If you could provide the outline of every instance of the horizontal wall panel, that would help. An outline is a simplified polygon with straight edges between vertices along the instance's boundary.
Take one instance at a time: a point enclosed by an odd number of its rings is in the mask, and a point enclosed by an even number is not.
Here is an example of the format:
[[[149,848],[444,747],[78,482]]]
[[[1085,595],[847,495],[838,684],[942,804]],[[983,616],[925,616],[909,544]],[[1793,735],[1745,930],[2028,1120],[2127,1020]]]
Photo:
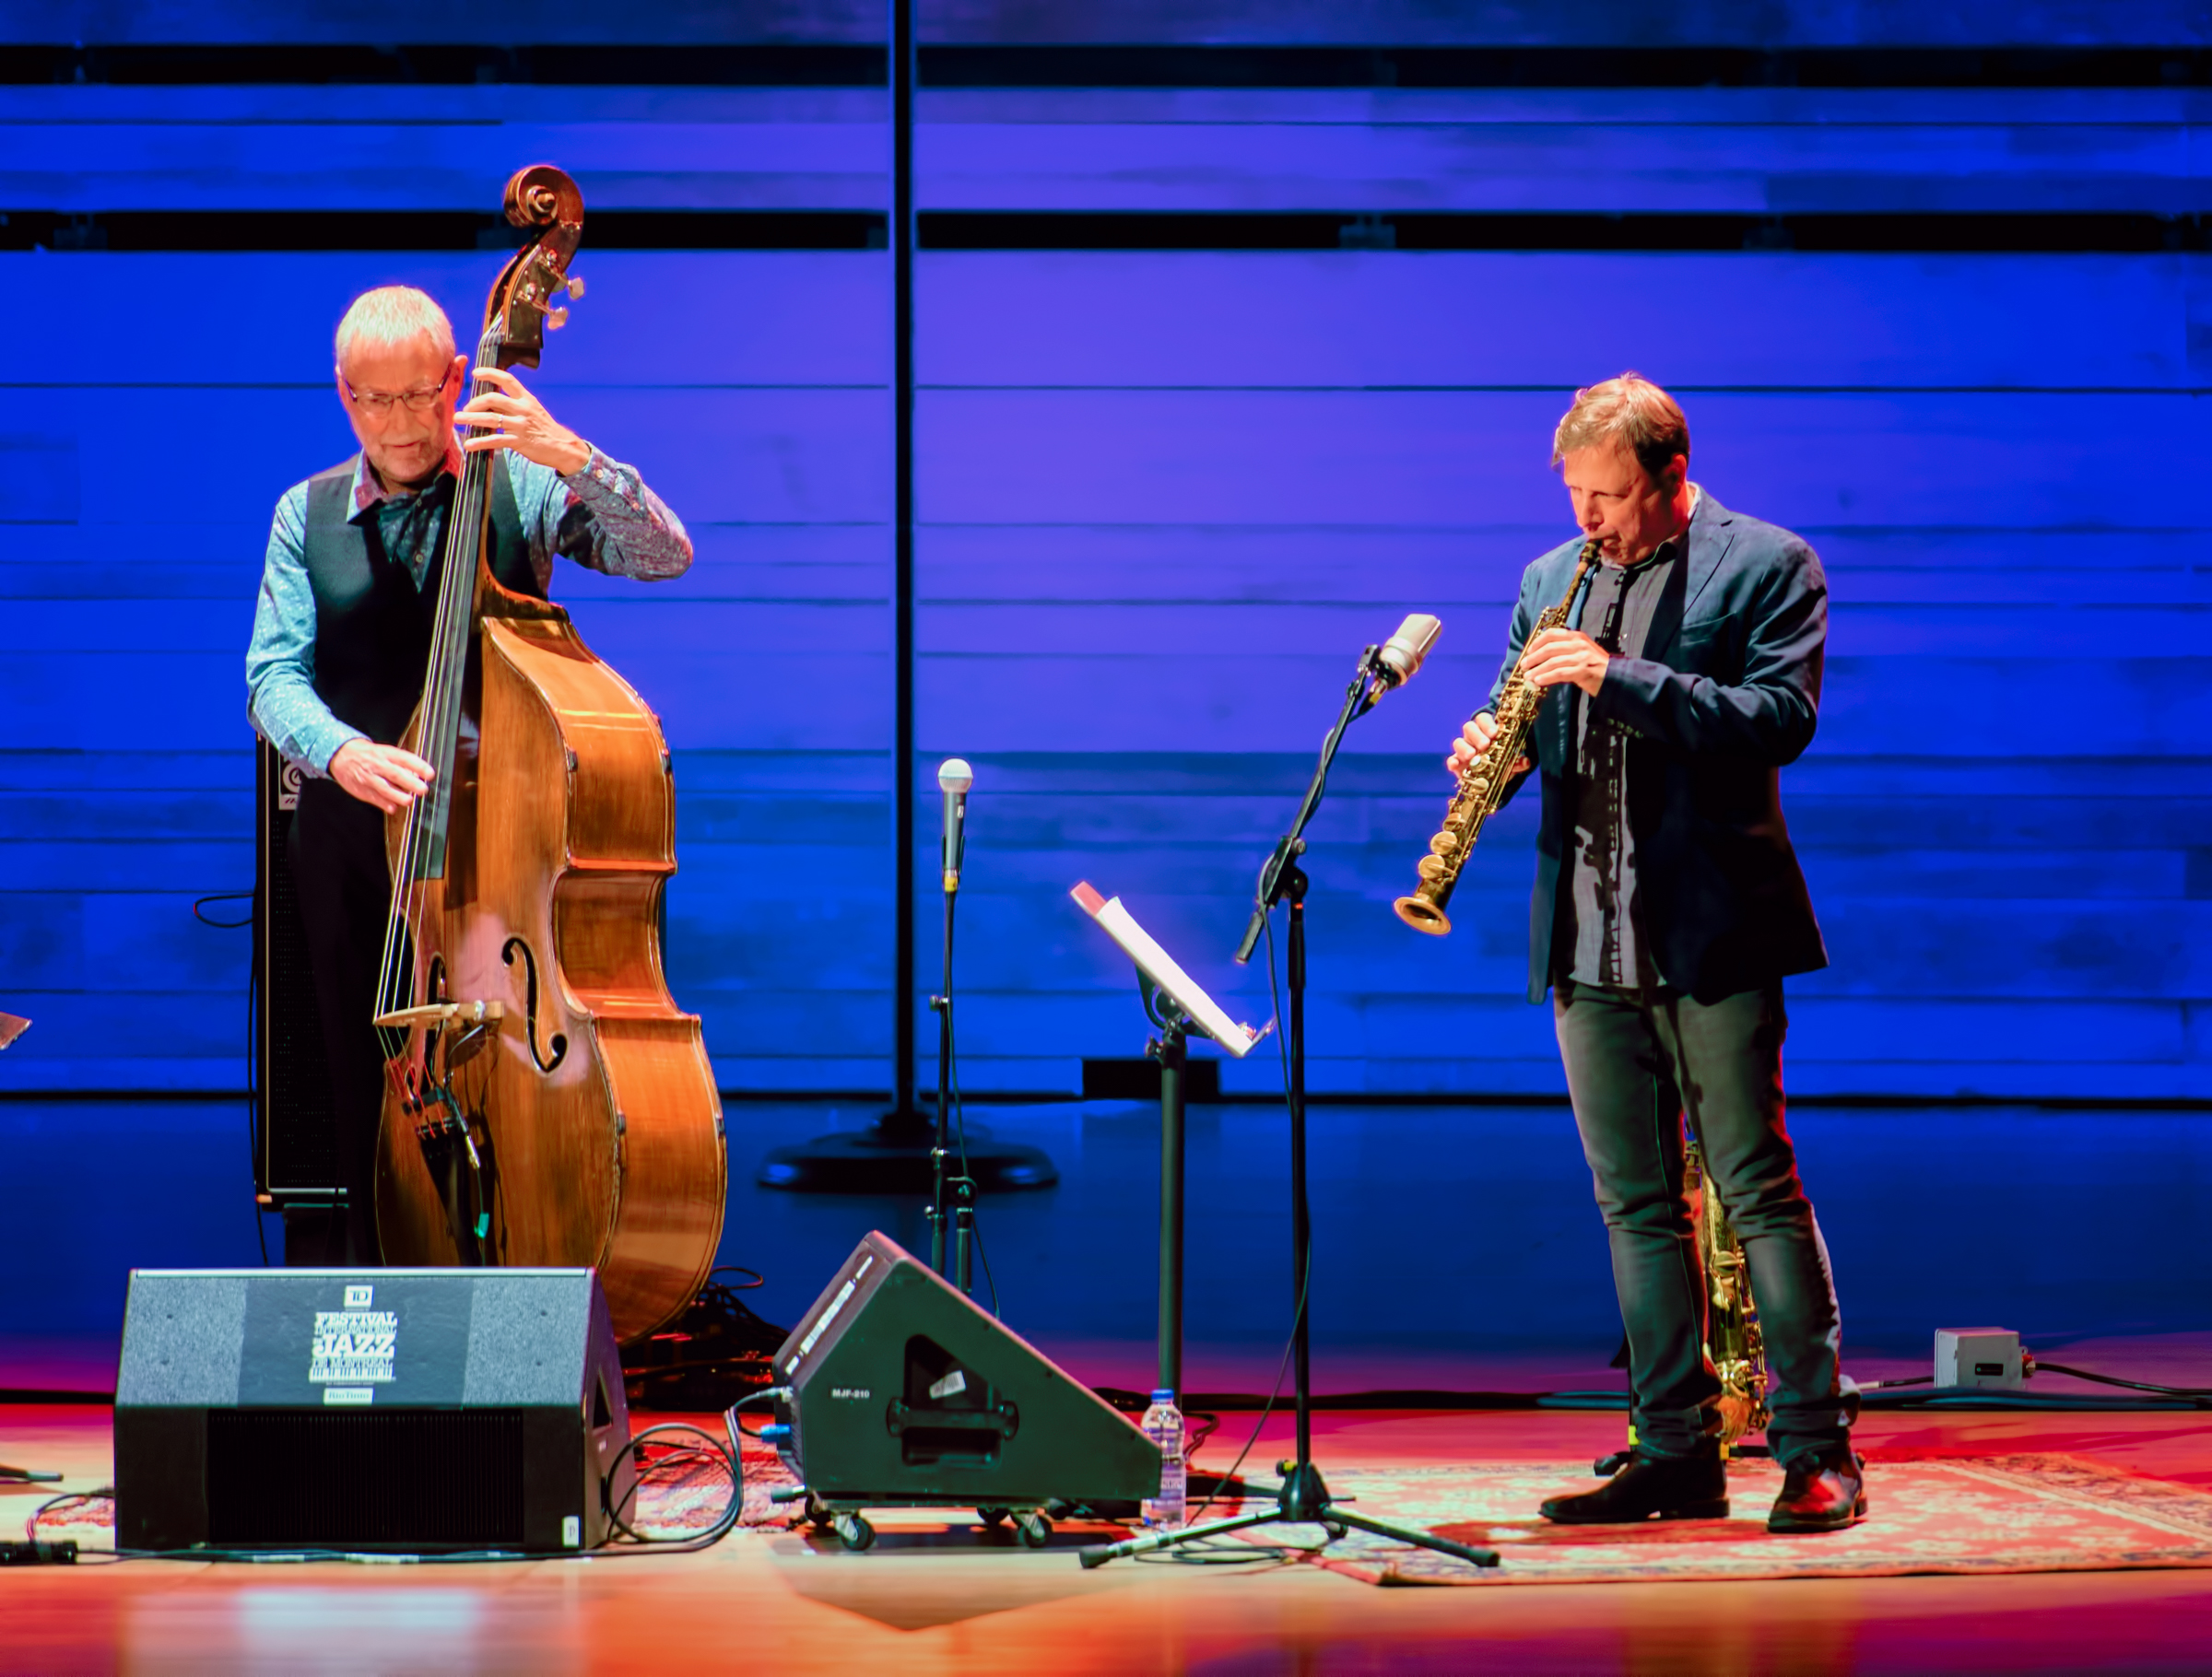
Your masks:
[[[1939,11],[1904,0],[1779,7],[1755,0],[1711,0],[1662,11],[1619,0],[1560,8],[1515,0],[1476,7],[1438,6],[1428,0],[1376,0],[1353,9],[1333,0],[1282,0],[1264,7],[1231,0],[934,0],[921,26],[924,42],[1075,44],[1140,42],[1184,45],[1708,46],[1713,41],[1755,37],[1770,48],[1936,45],[1983,46],[2053,39],[2083,45],[2201,43],[2212,33],[2188,0],[2048,0],[2025,15],[2018,5],[1972,0]],[[303,13],[276,0],[223,0],[217,6],[159,3],[118,7],[109,0],[25,0],[11,10],[6,40],[43,42],[259,42],[273,40],[353,44],[365,38],[478,44],[485,30],[478,16],[429,0],[385,0],[369,15],[340,6]],[[563,0],[532,9],[527,39],[540,44],[874,43],[883,39],[882,9],[855,0],[784,0],[736,8],[675,7],[633,16]]]
[[[1785,1081],[1792,1098],[1844,1101],[1906,1099],[1932,1101],[2188,1102],[2201,1098],[2201,1068],[2161,1065],[2025,1064],[2010,1061],[1929,1064],[1877,1061],[1804,1061],[1785,1058]],[[1488,1100],[1506,1096],[1565,1101],[1566,1087],[1556,1052],[1548,1060],[1386,1061],[1314,1057],[1309,1061],[1309,1087],[1314,1095],[1343,1099],[1369,1096],[1465,1096]],[[1220,1075],[1223,1093],[1244,1098],[1280,1099],[1280,1073],[1253,1058],[1224,1065]]]
[[[1568,8],[1519,0],[1475,6],[1438,6],[1431,0],[1377,0],[1351,8],[1335,0],[1284,0],[1261,6],[1236,0],[938,0],[922,40],[1067,43],[1141,41],[1182,44],[1305,44],[1521,46],[1708,46],[1716,41],[1756,40],[1764,47],[1965,45],[2054,40],[2075,44],[2206,41],[2212,28],[2186,0],[2043,0],[2031,10],[1979,0],[1939,10],[1900,0],[1777,6],[1759,0],[1706,0],[1658,11],[1631,0],[1594,0]]]
[[[0,375],[8,384],[241,386],[294,383],[329,391],[335,328],[353,297],[375,285],[408,284],[427,291],[445,308],[464,349],[473,348],[503,254],[482,253],[306,252],[0,252],[0,298],[13,315],[42,322],[18,346]],[[587,201],[583,241],[572,271],[587,279],[586,299],[574,301],[568,327],[547,338],[541,369],[519,375],[548,392],[587,385],[871,385],[888,381],[890,351],[888,262],[879,253],[823,252],[595,252]],[[188,298],[190,328],[116,333],[158,298]]]
[[[2017,799],[2055,803],[2065,797],[2090,804],[2132,799],[2147,808],[2150,802],[2212,798],[2212,756],[2179,756],[2159,762],[2155,782],[2146,785],[2144,765],[2101,754],[2093,759],[1961,762],[1931,756],[1853,757],[1818,747],[1783,772],[1787,798],[1953,798],[1967,805]],[[1166,807],[1150,800],[1172,795],[1273,796],[1290,807],[1305,789],[1314,763],[1311,749],[1250,750],[1214,755],[1163,746],[1124,754],[1047,752],[994,756],[983,766],[994,792],[1092,798],[1136,796],[1146,807]],[[1425,750],[1408,758],[1359,752],[1338,757],[1324,810],[1335,808],[1352,795],[1386,798],[1399,795],[1410,775],[1426,783],[1434,760]],[[814,759],[711,753],[697,758],[735,786],[782,774],[784,764],[811,768]],[[1516,800],[1500,817],[1509,820],[1524,806]],[[1394,703],[1419,690],[1418,683],[1391,699]],[[1364,721],[1347,738],[1357,741]]]
[[[555,158],[576,179],[590,210],[879,210],[887,197],[886,141],[881,124],[833,122],[564,122],[485,126],[456,122],[380,123],[325,119],[306,123],[142,124],[103,121],[0,123],[0,200],[16,208],[73,213],[139,210],[231,211],[453,209],[497,212],[508,177],[523,160]],[[69,148],[57,152],[55,132],[66,127]]]
[[[1317,740],[1333,721],[1359,654],[1356,645],[1341,656],[1226,652],[1204,659],[1143,652],[922,659],[916,674],[918,745],[924,752],[1028,752],[1079,746],[1126,753],[1152,741],[1227,752],[1244,741],[1277,748],[1304,734]],[[1943,714],[1935,720],[1901,686],[1900,663],[1853,655],[1829,661],[1816,750],[1961,757],[2182,754],[2202,745],[2194,717],[2212,690],[2212,660],[2187,656],[2113,658],[2098,672],[2111,710],[2044,705],[2051,689],[2049,665],[2035,658],[1958,660]],[[1362,721],[1349,751],[1410,753],[1450,740],[1488,695],[1498,662],[1488,656],[1433,659],[1416,684]],[[2048,709],[2034,737],[2022,733],[2019,718]]]
[[[1830,894],[1916,897],[1948,892],[2033,901],[2052,899],[2176,900],[2187,897],[2191,851],[2177,844],[2166,849],[1927,848],[1928,835],[1910,826],[1896,833],[1896,845],[1838,850],[1818,845],[1823,822],[1805,818],[1802,803],[1784,794],[1799,860],[1818,904]],[[1166,881],[1187,870],[1231,868],[1251,845],[1210,839],[1204,832],[1211,809],[1191,811],[1192,836],[1182,845],[1122,846],[1088,852],[1054,847],[1011,851],[971,818],[966,835],[973,863],[963,872],[963,896],[1006,891],[1064,892],[1094,871],[1105,876],[1089,880],[1111,896],[1122,882]],[[1370,812],[1371,841],[1356,847],[1329,847],[1332,883],[1400,894],[1412,886],[1413,870],[1451,789],[1440,771],[1431,809]],[[1526,864],[1518,870],[1533,878],[1534,853],[1528,832],[1487,827],[1484,842]]]
[[[1265,648],[1280,655],[1338,655],[1356,663],[1361,648],[1394,631],[1398,619],[1367,605],[1109,603],[1060,606],[1009,601],[922,608],[917,614],[916,642],[929,658],[982,660],[1018,646],[1025,655],[1082,656],[1104,645],[1141,648],[1145,656],[1214,655],[1226,648]],[[1827,642],[1831,654],[1865,659],[1924,657],[1932,653],[1971,658],[2110,657],[2140,625],[2142,607],[2120,603],[2099,605],[2062,598],[2032,604],[1855,604],[1837,608]],[[749,616],[780,627],[793,609],[819,613],[831,633],[855,614],[817,606],[786,608],[749,605],[697,609],[700,625]],[[2180,642],[2196,646],[2212,638],[2212,599],[2202,604],[2168,604],[2160,621]],[[1453,646],[1454,659],[1489,659],[1493,673],[1505,650],[1506,628],[1499,628],[1488,652]],[[602,620],[656,616],[665,609],[650,603],[618,605],[609,602]],[[1404,604],[1442,602],[1410,593]]]
[[[2038,899],[2028,913],[2006,898],[1829,895],[1816,903],[1833,964],[1794,981],[1806,994],[1862,997],[2088,998],[2125,1000],[2212,996],[2212,902]],[[1316,863],[1316,906],[1308,912],[1316,981],[1337,994],[1519,993],[1526,977],[1527,876],[1513,889],[1459,891],[1453,900],[1453,935],[1418,945],[1381,901],[1346,901]],[[1044,983],[1062,959],[1087,959],[1054,930],[1043,905],[982,900],[966,907],[963,926],[994,951],[988,969],[968,970],[971,983],[1009,990]],[[1224,889],[1218,897],[1184,899],[1129,893],[1129,907],[1172,951],[1214,946],[1226,957],[1244,922],[1245,904]],[[1124,968],[1102,955],[1097,970],[1103,984]],[[1211,923],[1213,937],[1191,935]]]
[[[243,824],[229,841],[186,842],[172,838],[104,840],[75,837],[0,843],[0,875],[9,892],[102,892],[122,889],[131,894],[189,892],[193,895],[253,887],[253,834]],[[191,897],[184,898],[188,918]]]
[[[151,735],[187,750],[237,748],[249,745],[242,634],[234,651],[182,653],[140,652],[112,657],[27,651],[0,661],[0,697],[21,736],[47,749],[81,750],[144,744]],[[618,671],[659,715],[670,743],[687,747],[810,752],[847,750],[881,736],[878,722],[889,715],[891,677],[888,656],[794,651],[753,655],[738,674],[724,653],[673,655]],[[835,708],[820,703],[817,686],[851,696]],[[147,695],[159,694],[158,727]]]
[[[1912,85],[1255,86],[936,86],[926,71],[916,99],[921,129],[996,123],[1014,124],[1407,126],[1631,124],[1762,126],[2188,126],[2204,121],[2209,101],[2200,85],[2009,85],[1987,71],[1971,83]],[[344,126],[549,128],[567,124],[838,126],[883,132],[888,121],[888,91],[881,82],[853,86],[483,82],[113,82],[0,83],[0,123],[51,125],[276,127],[328,124],[332,85],[345,88]]]
[[[148,519],[141,522],[9,525],[0,556],[0,599],[100,604],[105,611],[119,602],[203,601],[253,605],[262,577],[273,506],[283,488],[271,482],[271,508],[251,522],[208,523]],[[653,584],[647,598],[689,604],[712,601],[845,604],[868,601],[888,615],[890,582],[889,532],[880,524],[724,524],[688,518],[684,522],[696,552],[692,569],[680,580]],[[606,577],[570,561],[556,565],[550,592],[561,603],[632,600],[640,584],[629,579]],[[587,603],[579,620],[597,609]]]
[[[1538,524],[1559,519],[1560,489],[1546,465],[1561,398],[1550,393],[930,392],[919,398],[919,516],[933,523],[1205,523],[1310,525]],[[2171,528],[2162,461],[2197,458],[2212,442],[2212,409],[2183,395],[1709,393],[1695,404],[1700,479],[1721,502],[1794,526],[1936,526],[1964,519],[1984,527]],[[1964,490],[1962,485],[2004,484],[2002,495]]]
[[[2198,213],[2212,201],[2187,129],[2179,125],[1735,124],[1720,121],[1635,124],[1585,111],[1573,123],[1390,122],[1379,110],[1363,123],[1117,123],[1085,120],[1079,100],[1030,123],[937,121],[917,134],[917,202],[924,211],[1268,211],[1639,213],[1661,205],[1674,214]],[[731,190],[718,175],[701,183],[713,203]],[[118,155],[119,173],[145,168]]]
[[[2132,102],[2114,89],[2090,121],[2000,111],[1922,94],[1917,111],[1830,92],[1815,120],[1777,113],[1764,90],[1677,90],[1630,111],[1604,89],[1512,96],[1499,105],[1482,91],[1236,96],[1053,89],[946,93],[924,102],[916,138],[916,202],[924,210],[1641,212],[1659,203],[1674,213],[2197,213],[2212,197],[2171,97],[2156,88]],[[303,120],[277,107],[257,120],[134,120],[129,102],[64,88],[11,89],[13,123],[0,121],[0,202],[46,211],[495,208],[513,158],[557,158],[601,209],[875,210],[885,205],[884,125],[833,90],[762,90],[734,96],[708,121],[694,110],[647,121],[622,108],[597,121],[587,94],[571,113],[524,112],[470,122],[385,98],[409,115],[379,119],[354,106]],[[41,140],[62,126],[73,142],[61,157]]]
[[[1630,365],[1679,391],[1739,385],[2183,387],[2204,382],[2188,346],[2191,294],[2212,267],[2207,257],[1425,252],[923,252],[917,263],[922,382],[997,386],[1551,386],[1565,391]]]
[[[1464,527],[1005,524],[930,524],[917,532],[918,583],[927,604],[1357,604],[1384,614],[1373,635],[1386,635],[1397,621],[1387,613],[1410,599],[1446,618],[1447,644],[1458,651],[1469,636],[1503,642],[1525,566],[1574,534],[1566,494],[1554,479],[1557,506],[1550,521],[1523,525],[1487,522]],[[2194,560],[2202,535],[2187,529],[2027,531],[1947,526],[1921,528],[1822,528],[1772,505],[1730,506],[1794,528],[1819,552],[1838,616],[1865,604],[2124,604],[2139,607],[2212,603],[2212,570]]]
[[[28,0],[10,8],[6,39],[18,41],[170,44],[180,41],[251,44],[271,41],[355,44],[365,39],[475,44],[486,34],[483,15],[425,0],[402,0],[372,8],[348,4],[303,9],[274,0],[219,0],[219,4],[181,4],[176,0],[119,6],[112,0]],[[799,41],[880,41],[883,31],[879,10],[850,0],[768,0],[737,9],[677,7],[621,17],[579,0],[554,0],[532,8],[528,29],[531,41],[547,44],[686,44]]]
[[[751,522],[880,522],[888,516],[888,409],[881,393],[866,391],[670,390],[648,392],[594,388],[563,393],[555,416],[616,458],[632,463],[680,518]],[[124,450],[78,451],[76,511],[35,487],[52,477],[53,440],[114,434],[177,436],[229,430],[258,440],[251,470],[211,474],[196,480],[193,513],[237,523],[266,520],[285,487],[349,455],[356,446],[335,393],[316,390],[195,390],[125,388],[93,393],[0,390],[0,491],[15,461],[28,452],[36,458],[21,469],[28,506],[18,512],[0,500],[0,522],[13,517],[141,522],[147,491],[143,460]]]

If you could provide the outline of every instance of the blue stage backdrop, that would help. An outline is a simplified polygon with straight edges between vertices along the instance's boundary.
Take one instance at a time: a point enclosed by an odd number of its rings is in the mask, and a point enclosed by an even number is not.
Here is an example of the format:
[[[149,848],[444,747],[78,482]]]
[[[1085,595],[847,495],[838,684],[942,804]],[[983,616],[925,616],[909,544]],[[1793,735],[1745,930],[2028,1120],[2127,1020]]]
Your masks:
[[[1290,811],[1358,652],[1414,609],[1445,619],[1440,656],[1355,732],[1313,838],[1314,1087],[1418,1096],[1556,1093],[1547,1014],[1520,999],[1533,812],[1516,807],[1485,841],[1439,942],[1391,918],[1449,789],[1438,759],[1493,674],[1521,566],[1571,532],[1547,443],[1572,387],[1633,366],[1675,389],[1691,417],[1695,476],[1725,503],[1805,533],[1828,563],[1834,620],[1819,737],[1783,789],[1835,964],[1793,987],[1792,1087],[1830,1096],[2201,1097],[2212,1052],[2212,756],[2207,754],[2212,258],[2137,254],[948,250],[920,262],[919,830],[935,834],[934,765],[956,752],[975,763],[961,950],[963,1081],[970,1092],[1073,1092],[1085,1058],[1134,1056],[1145,1036],[1128,977],[1065,897],[1079,876],[1116,894],[1255,1025],[1270,1008],[1264,974],[1230,966],[1254,870]],[[252,759],[241,671],[270,507],[285,486],[350,450],[329,381],[329,330],[354,290],[404,279],[474,317],[495,254],[17,249],[0,253],[0,1004],[39,1022],[0,1061],[0,1090],[214,1091],[240,1086],[247,936],[195,922],[194,898],[250,885]],[[692,527],[698,567],[655,589],[561,575],[583,633],[660,710],[678,763],[680,874],[671,897],[671,976],[734,1092],[885,1089],[890,1044],[888,259],[870,251],[594,251],[587,219],[583,301],[537,381],[558,415],[644,472]],[[1446,213],[1808,217],[1932,213],[2192,217],[2208,208],[2200,88],[935,89],[924,97],[919,188],[925,211],[1290,212],[1364,217]],[[177,211],[486,212],[512,168],[544,157],[578,175],[590,210],[871,211],[884,204],[884,100],[866,88],[160,85],[0,86],[0,207],[75,243],[68,218]],[[2151,4],[2080,9],[2119,41],[2196,41],[2202,27]],[[252,6],[214,8],[206,39],[252,39]],[[1936,26],[1903,6],[1876,9],[1907,45]],[[1266,1056],[1222,1073],[1230,1090],[1274,1087]],[[865,40],[858,15],[825,8],[819,39]],[[456,24],[424,9],[408,39],[451,39]],[[1309,6],[1277,38],[1333,40]]]

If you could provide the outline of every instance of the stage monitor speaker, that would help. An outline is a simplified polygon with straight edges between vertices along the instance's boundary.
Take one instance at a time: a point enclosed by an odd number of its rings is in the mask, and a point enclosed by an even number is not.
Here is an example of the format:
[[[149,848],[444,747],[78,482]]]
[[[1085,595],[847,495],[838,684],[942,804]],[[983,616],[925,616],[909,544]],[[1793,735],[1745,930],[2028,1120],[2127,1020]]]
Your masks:
[[[1132,1501],[1158,1494],[1161,1466],[1159,1449],[1139,1428],[880,1232],[864,1238],[775,1356],[775,1378],[791,1395],[779,1401],[784,1460],[818,1501],[853,1507],[927,1506],[1038,1507],[1053,1501],[1091,1504]]]
[[[342,1200],[330,1080],[317,997],[289,861],[288,834],[301,783],[301,771],[264,741],[258,744],[256,799],[256,889],[254,897],[256,1161],[257,1189],[276,1210],[331,1206]]]
[[[602,1494],[629,1434],[621,1370],[606,1299],[593,1270],[135,1271],[131,1277],[114,1412],[116,1542],[124,1550],[565,1551],[596,1547],[635,1479],[629,1456]]]

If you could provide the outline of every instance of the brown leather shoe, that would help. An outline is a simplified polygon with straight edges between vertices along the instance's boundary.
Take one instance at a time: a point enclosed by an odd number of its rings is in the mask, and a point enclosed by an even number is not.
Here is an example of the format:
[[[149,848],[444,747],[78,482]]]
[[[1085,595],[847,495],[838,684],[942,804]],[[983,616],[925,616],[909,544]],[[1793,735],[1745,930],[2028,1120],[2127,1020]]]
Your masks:
[[[1770,1532],[1781,1534],[1823,1533],[1848,1529],[1865,1518],[1868,1507],[1863,1459],[1845,1447],[1803,1458],[1786,1466],[1784,1484],[1772,1507],[1767,1526]]]
[[[1725,1519],[1729,1512],[1725,1467],[1718,1459],[1672,1459],[1633,1456],[1606,1484],[1593,1491],[1547,1499],[1540,1505],[1540,1513],[1547,1520],[1569,1524],[1627,1523],[1656,1519]]]

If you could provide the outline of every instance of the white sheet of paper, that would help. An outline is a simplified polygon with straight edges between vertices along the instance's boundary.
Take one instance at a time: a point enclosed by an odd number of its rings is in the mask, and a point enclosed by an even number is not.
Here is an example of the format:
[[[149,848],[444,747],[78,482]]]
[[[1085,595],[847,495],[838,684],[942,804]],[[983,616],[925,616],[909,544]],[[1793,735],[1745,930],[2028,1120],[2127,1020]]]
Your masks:
[[[1118,897],[1104,899],[1086,882],[1080,882],[1070,894],[1130,956],[1143,974],[1162,990],[1209,1037],[1237,1059],[1244,1057],[1258,1038],[1259,1033],[1235,1022],[1206,993],[1135,920]]]

